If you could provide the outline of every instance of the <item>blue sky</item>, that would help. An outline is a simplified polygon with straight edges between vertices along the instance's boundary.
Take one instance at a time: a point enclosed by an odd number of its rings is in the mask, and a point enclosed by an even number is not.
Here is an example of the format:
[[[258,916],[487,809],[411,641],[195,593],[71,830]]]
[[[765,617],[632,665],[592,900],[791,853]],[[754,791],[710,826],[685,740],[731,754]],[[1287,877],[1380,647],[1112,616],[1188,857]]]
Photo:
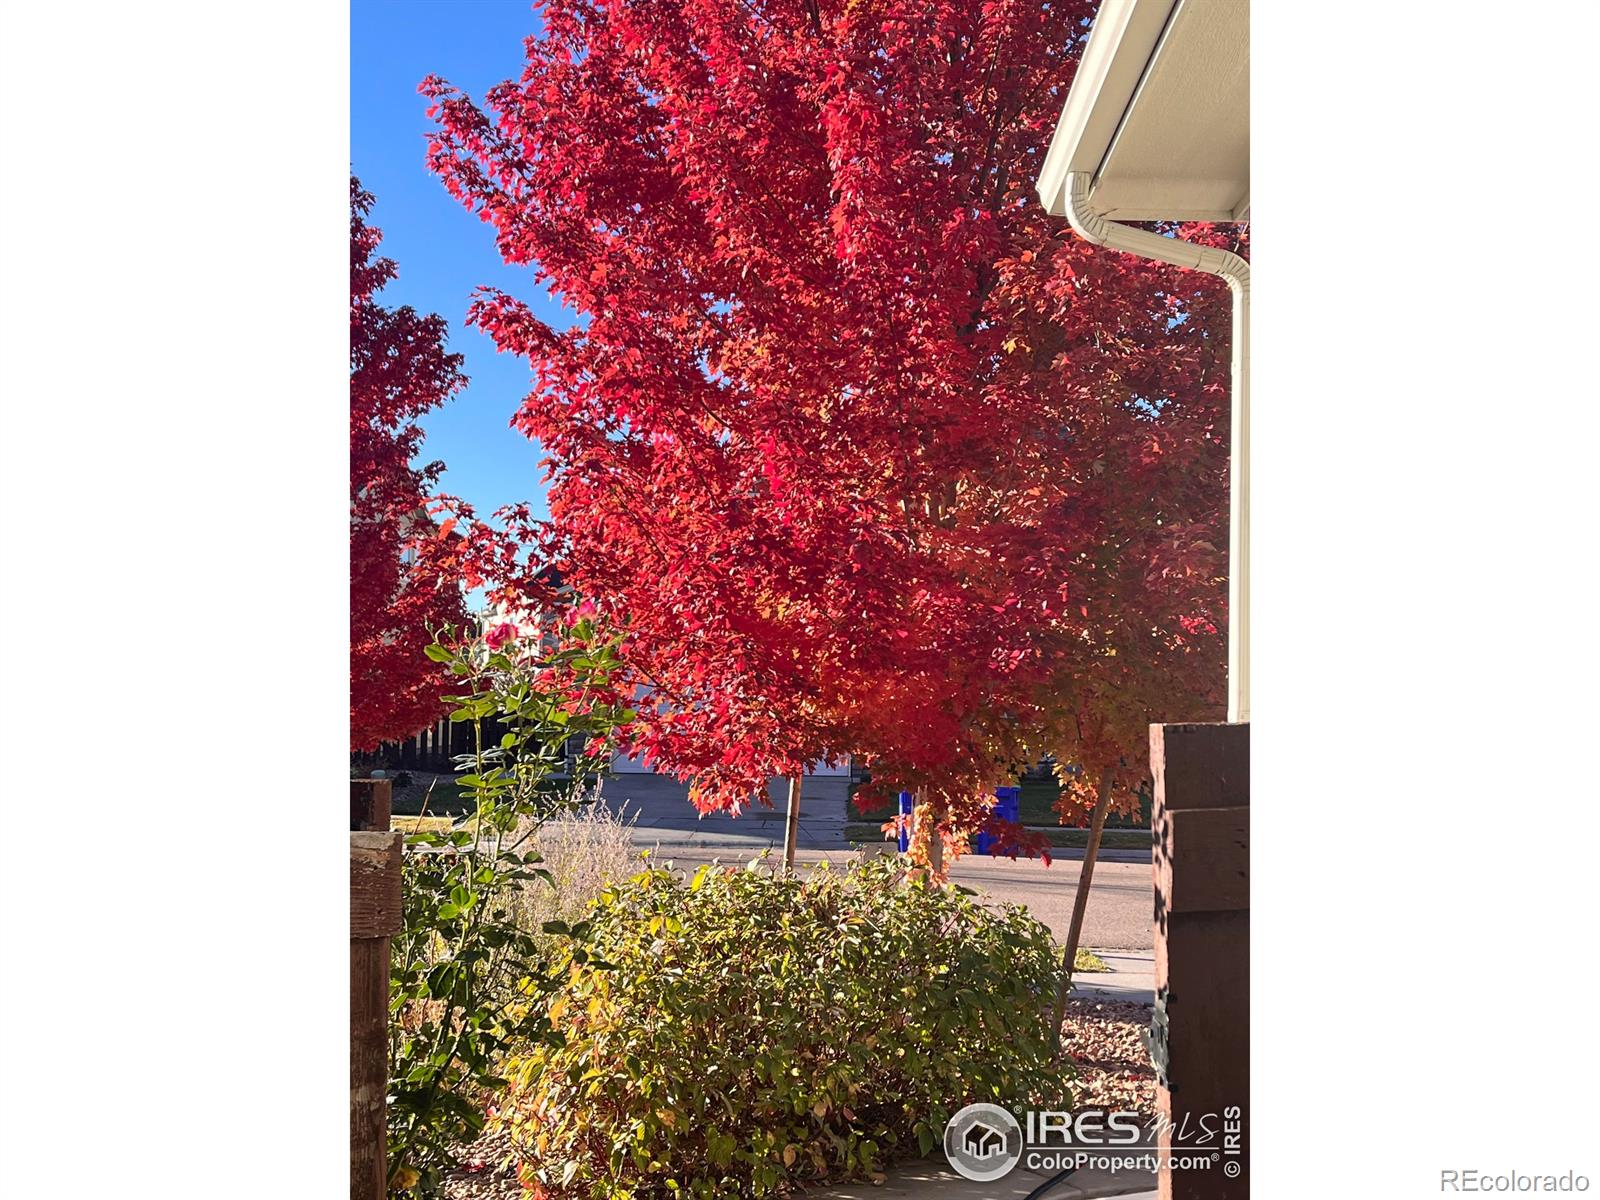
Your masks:
[[[424,419],[423,461],[442,459],[447,466],[440,488],[472,502],[481,516],[508,502],[531,501],[538,516],[546,515],[536,445],[507,426],[529,386],[529,373],[522,359],[497,354],[490,339],[462,323],[474,287],[497,285],[529,303],[540,316],[560,328],[573,323],[572,316],[535,284],[529,270],[504,266],[494,248],[492,232],[452,199],[425,166],[426,103],[415,89],[425,75],[435,72],[478,99],[493,84],[521,74],[523,40],[539,28],[528,0],[351,0],[351,167],[377,201],[372,219],[384,234],[382,251],[397,262],[400,276],[379,295],[382,303],[439,313],[451,324],[450,349],[463,353],[470,384],[457,398]]]

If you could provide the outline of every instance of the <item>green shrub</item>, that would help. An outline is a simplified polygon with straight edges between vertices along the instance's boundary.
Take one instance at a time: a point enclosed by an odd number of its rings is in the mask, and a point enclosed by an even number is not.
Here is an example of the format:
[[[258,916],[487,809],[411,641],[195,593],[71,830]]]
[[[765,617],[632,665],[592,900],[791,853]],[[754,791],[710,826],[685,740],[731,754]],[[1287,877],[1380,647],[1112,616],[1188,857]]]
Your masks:
[[[985,908],[967,891],[929,882],[889,857],[836,870],[819,868],[802,880],[758,868],[704,867],[685,883],[680,874],[652,868],[604,891],[586,922],[588,961],[573,963],[563,987],[541,1003],[556,1036],[506,1064],[511,1086],[496,1123],[508,1129],[523,1161],[522,1179],[537,1194],[571,1199],[764,1196],[826,1178],[873,1178],[895,1157],[932,1151],[950,1114],[967,1102],[1056,1103],[1064,1096],[1063,1068],[1052,1066],[1047,1011],[1055,974],[1049,931],[1019,907]]]
[[[472,805],[473,817],[458,828],[410,835],[402,874],[404,930],[393,939],[390,980],[390,1044],[387,1112],[390,1197],[435,1197],[462,1147],[482,1132],[485,1108],[504,1084],[499,1070],[507,1053],[549,1032],[540,995],[560,981],[559,969],[584,957],[581,945],[542,943],[519,916],[528,892],[555,882],[535,845],[545,822],[572,811],[587,780],[606,759],[599,754],[583,758],[562,791],[551,790],[551,776],[565,767],[565,743],[574,733],[591,737],[599,750],[632,711],[596,700],[618,669],[614,641],[581,621],[549,639],[474,636],[443,630],[426,652],[461,681],[451,720],[470,724],[474,751],[457,758],[459,794]],[[485,737],[484,724],[492,716],[504,730],[496,741]]]

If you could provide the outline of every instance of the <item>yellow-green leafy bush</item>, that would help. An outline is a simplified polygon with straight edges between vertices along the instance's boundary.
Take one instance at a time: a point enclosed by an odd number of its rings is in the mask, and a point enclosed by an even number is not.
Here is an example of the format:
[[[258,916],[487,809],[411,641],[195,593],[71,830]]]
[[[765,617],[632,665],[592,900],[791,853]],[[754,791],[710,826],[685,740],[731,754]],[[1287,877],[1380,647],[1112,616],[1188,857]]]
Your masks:
[[[1051,1064],[1047,1014],[1054,955],[1048,930],[1019,908],[985,908],[964,890],[928,882],[887,858],[795,878],[761,868],[704,867],[689,879],[668,870],[648,870],[604,891],[582,930],[587,960],[576,962],[545,1008],[555,1036],[508,1066],[512,1085],[498,1119],[512,1131],[526,1186],[541,1196],[590,1199],[765,1196],[824,1178],[871,1178],[893,1159],[932,1150],[950,1113],[974,1100],[1017,1105],[1062,1099],[1066,1082]]]

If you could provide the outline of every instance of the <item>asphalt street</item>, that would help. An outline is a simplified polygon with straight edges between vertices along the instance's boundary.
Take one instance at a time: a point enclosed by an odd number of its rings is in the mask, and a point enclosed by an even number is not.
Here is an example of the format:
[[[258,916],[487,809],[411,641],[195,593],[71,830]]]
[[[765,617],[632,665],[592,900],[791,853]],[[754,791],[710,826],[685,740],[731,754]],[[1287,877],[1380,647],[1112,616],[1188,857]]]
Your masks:
[[[966,857],[951,866],[951,881],[999,900],[1024,905],[1060,939],[1066,937],[1082,861],[1055,860],[1048,868],[1038,861]],[[1149,863],[1101,862],[1096,865],[1085,915],[1082,944],[1089,947],[1149,951],[1153,946],[1152,922],[1153,902],[1152,872]],[[755,856],[730,847],[698,847],[691,845],[664,845],[653,850],[655,858],[692,871],[704,862],[742,863]],[[849,858],[851,851],[800,850],[796,861],[803,871],[824,858],[839,862]]]
[[[784,793],[780,780],[768,787],[774,808],[754,807],[737,817],[719,814],[701,817],[688,802],[684,785],[659,776],[619,774],[605,781],[600,795],[609,806],[622,809],[634,819],[634,844],[690,869],[706,861],[744,862],[766,850],[778,851],[782,840]],[[1082,860],[1064,851],[1047,866],[1042,861],[966,856],[951,866],[952,881],[995,898],[1027,906],[1060,939],[1066,935]],[[1148,952],[1152,946],[1153,878],[1147,854],[1134,861],[1100,861],[1096,866],[1085,916],[1083,946]],[[803,785],[799,863],[803,869],[826,857],[838,861],[853,852],[843,837],[846,780],[811,777]],[[888,843],[867,848],[867,854],[888,851]]]

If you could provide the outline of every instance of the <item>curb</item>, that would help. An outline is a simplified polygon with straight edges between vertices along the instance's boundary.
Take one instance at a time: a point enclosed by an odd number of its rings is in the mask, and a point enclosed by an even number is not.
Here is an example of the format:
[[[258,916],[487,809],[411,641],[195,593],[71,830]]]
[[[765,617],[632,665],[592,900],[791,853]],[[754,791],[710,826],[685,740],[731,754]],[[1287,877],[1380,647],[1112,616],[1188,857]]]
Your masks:
[[[748,841],[716,840],[708,841],[648,840],[636,837],[632,844],[638,850],[743,850],[755,855],[765,848],[781,852],[781,841],[754,844]],[[1149,864],[1152,860],[1152,852],[1122,849],[1102,849],[1096,857],[1099,862],[1140,863]],[[802,852],[834,853],[850,853],[875,849],[880,843],[869,842],[842,842],[828,846],[802,845],[798,847]],[[1086,855],[1083,848],[1051,847],[1051,861],[1082,861]],[[1007,856],[969,854],[955,861],[961,863],[986,860],[1009,862]],[[1019,863],[1038,860],[1019,857],[1015,861]]]

